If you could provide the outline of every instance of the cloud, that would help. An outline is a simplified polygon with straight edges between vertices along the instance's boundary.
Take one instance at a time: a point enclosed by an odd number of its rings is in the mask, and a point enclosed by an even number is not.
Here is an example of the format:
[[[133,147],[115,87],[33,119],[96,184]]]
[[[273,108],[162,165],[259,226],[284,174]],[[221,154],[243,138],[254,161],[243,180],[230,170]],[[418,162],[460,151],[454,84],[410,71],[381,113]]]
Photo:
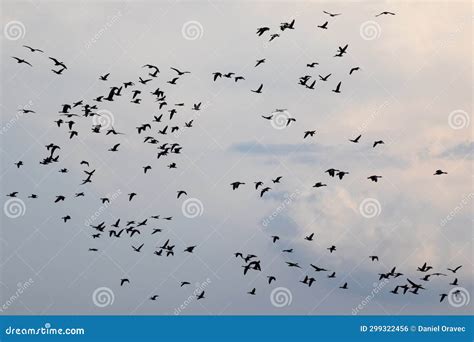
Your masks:
[[[439,154],[438,157],[448,159],[472,159],[473,157],[472,153],[474,149],[474,142],[466,142],[468,141],[461,143],[448,148],[444,151]]]

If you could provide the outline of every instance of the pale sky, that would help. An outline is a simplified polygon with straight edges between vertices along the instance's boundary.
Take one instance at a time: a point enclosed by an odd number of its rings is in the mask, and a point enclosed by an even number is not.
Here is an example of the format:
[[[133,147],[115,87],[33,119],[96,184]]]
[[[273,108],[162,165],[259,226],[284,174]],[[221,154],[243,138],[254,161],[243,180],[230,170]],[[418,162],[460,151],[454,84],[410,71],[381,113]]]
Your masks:
[[[205,287],[206,299],[187,303],[181,314],[350,314],[372,292],[379,275],[395,266],[404,276],[391,280],[360,310],[360,314],[464,314],[472,311],[472,304],[456,308],[446,301],[439,303],[439,294],[449,291],[455,276],[466,293],[473,293],[472,252],[472,10],[470,2],[286,2],[142,1],[138,2],[76,1],[2,1],[1,182],[2,197],[16,190],[23,204],[21,217],[1,216],[0,305],[8,302],[6,314],[172,314],[192,295],[197,283]],[[66,128],[54,126],[63,103],[88,102],[125,81],[135,81],[143,99],[140,106],[129,102],[129,91],[115,101],[98,103],[99,108],[112,114],[114,128],[125,136],[93,135],[91,118],[74,118],[79,136],[69,140]],[[135,237],[91,239],[92,229],[84,223],[99,210],[95,224],[105,221],[108,227],[116,221],[142,220],[152,215],[173,216],[171,221],[149,219],[143,233]],[[165,136],[155,133],[165,125],[155,123],[152,130],[138,136],[135,128],[182,102],[174,123],[181,126],[192,118],[195,127]],[[142,143],[148,133],[162,142],[177,142],[183,146],[182,154],[156,160],[156,145]],[[176,199],[176,190],[183,190],[202,204],[200,217],[186,218],[181,210],[185,198]],[[270,115],[277,108],[285,108],[296,121],[284,129],[276,129],[260,115]],[[232,256],[234,252],[257,255],[263,269],[243,276],[243,261]],[[407,277],[427,287],[420,295],[389,293],[395,286],[404,284]],[[271,292],[281,286],[291,293],[292,302],[282,308],[271,304]],[[61,146],[59,163],[43,166],[38,162],[48,154],[44,146],[52,142]],[[115,301],[103,308],[94,304],[93,292],[102,286],[111,290]],[[175,257],[156,257],[152,252],[169,238],[176,246]],[[136,82],[148,73],[141,65],[156,64],[162,72],[145,87]],[[415,270],[426,262],[447,276],[432,277],[428,283],[419,279],[425,274]],[[159,87],[166,92],[168,105],[161,112],[149,93]],[[78,186],[84,175],[80,160],[87,160],[95,171],[92,184]],[[212,81],[212,72],[233,72],[246,78],[242,81],[224,78]],[[306,89],[296,83],[303,74],[316,78],[315,90]],[[359,207],[368,201],[376,204],[375,218],[364,217]],[[335,280],[310,269],[310,262],[337,272]],[[69,67],[61,76],[53,74],[51,55]],[[331,167],[351,172],[341,181],[323,172]],[[170,67],[190,71],[174,86],[166,83],[177,74]],[[261,199],[253,182],[261,180],[272,189]],[[34,282],[14,301],[17,283]],[[279,24],[294,19],[296,29],[280,31]],[[299,282],[306,274],[317,279],[311,288]],[[333,57],[339,46],[350,45],[342,58]],[[11,56],[27,59],[34,67],[15,63]],[[105,209],[98,198],[117,197]],[[237,180],[247,183],[234,192],[229,184]],[[262,25],[272,28],[259,38],[255,32]],[[22,44],[45,50],[44,54],[29,52]],[[31,108],[37,113],[18,115],[18,108]],[[303,269],[290,269],[284,261],[298,262]],[[135,253],[130,246],[145,243],[142,253]],[[197,244],[194,254],[182,253],[185,247]],[[204,103],[200,112],[189,110],[198,101]],[[314,137],[302,139],[306,130],[317,130]],[[366,179],[371,175],[383,176],[376,184]],[[340,95],[331,91],[340,80],[342,84]],[[67,196],[65,202],[52,203],[59,194]],[[120,288],[120,278],[129,278],[131,283]],[[118,154],[106,150],[120,142]],[[316,240],[310,242],[303,239],[314,231]],[[432,176],[437,169],[447,171],[448,175]],[[263,82],[263,94],[251,93]],[[142,168],[149,163],[154,168],[145,175]],[[151,228],[162,228],[163,232],[150,236]],[[464,265],[455,275],[446,269]],[[278,279],[269,286],[266,276],[273,275]],[[131,191],[139,195],[130,203],[127,196]],[[174,161],[179,167],[172,171],[165,166]],[[60,219],[67,213],[73,218],[65,224]],[[73,198],[77,191],[85,191],[85,198]],[[317,76],[332,73],[327,83]],[[267,42],[274,31],[281,35],[273,41]],[[379,262],[371,262],[368,255],[379,255]],[[270,183],[276,176],[283,176],[280,184]],[[343,14],[331,19],[324,11]],[[384,10],[397,14],[374,17]],[[333,244],[338,248],[332,255],[326,249]],[[315,182],[327,183],[327,187],[313,188]],[[349,76],[349,70],[357,65],[361,69]],[[347,141],[361,135],[358,145]],[[328,20],[328,30],[316,28]],[[190,281],[189,287],[179,287],[180,281]],[[106,83],[97,78],[110,72]],[[37,200],[27,198],[32,192],[39,195]],[[24,164],[20,169],[13,164],[21,159]],[[267,62],[255,68],[257,58]],[[320,63],[313,69],[305,65],[312,62]],[[375,140],[386,142],[372,149]],[[271,235],[281,236],[273,245]],[[347,281],[349,290],[338,289]],[[256,287],[255,297],[246,293]],[[6,30],[14,24],[19,31]],[[157,293],[158,301],[147,299]],[[292,255],[281,251],[293,248]],[[67,167],[67,175],[57,172]]]

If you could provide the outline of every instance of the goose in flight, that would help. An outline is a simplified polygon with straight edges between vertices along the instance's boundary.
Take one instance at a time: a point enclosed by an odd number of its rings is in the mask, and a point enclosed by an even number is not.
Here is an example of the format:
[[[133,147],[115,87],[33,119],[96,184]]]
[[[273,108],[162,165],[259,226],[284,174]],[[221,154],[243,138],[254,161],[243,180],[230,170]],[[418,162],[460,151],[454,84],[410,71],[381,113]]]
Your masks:
[[[272,179],[272,182],[275,183],[280,183],[280,181],[282,178],[282,176],[279,176],[274,179]]]
[[[342,57],[343,55],[343,54],[347,53],[348,44],[347,43],[344,47],[340,47],[339,45],[338,50],[338,51],[336,55],[333,56],[335,57]]]
[[[377,140],[379,141],[375,141],[373,144],[373,147],[374,149],[377,145],[384,144],[384,141],[382,140]]]
[[[264,194],[270,190],[272,189],[270,187],[266,187],[262,189],[260,193],[260,197],[263,197]]]
[[[360,69],[360,67],[354,67],[350,69],[349,74],[350,75],[355,71],[361,70]]]
[[[328,22],[327,20],[324,24],[316,26],[319,28],[323,29],[327,29]]]
[[[272,34],[270,37],[270,41],[269,39],[270,42],[276,38],[281,36],[278,34]]]
[[[377,17],[384,15],[392,15],[392,16],[396,15],[395,13],[387,11],[384,11],[380,13],[374,16]]]
[[[370,176],[366,179],[368,179],[374,182],[378,182],[378,179],[381,178],[382,178],[382,176],[374,175]]]
[[[265,32],[270,30],[270,28],[268,27],[261,27],[259,28],[258,28],[256,33],[257,33],[258,36],[260,36],[264,34]]]
[[[31,67],[33,66],[30,63],[23,59],[21,59],[17,57],[13,57],[15,56],[11,57],[16,60],[18,64],[23,64],[21,63],[29,65]]]
[[[186,191],[182,190],[178,190],[180,191],[177,191],[177,198],[179,199],[182,195],[186,195],[187,197],[187,195]]]
[[[457,266],[457,267],[453,269],[449,268],[446,269],[450,271],[452,271],[450,272],[455,273],[463,266],[461,265],[459,266]]]
[[[181,76],[185,74],[189,74],[192,72],[188,71],[181,71],[176,68],[172,67],[170,67],[170,69],[176,72],[177,72],[178,75]]]
[[[109,77],[110,73],[108,73],[99,77],[100,80],[107,81],[108,77]]]
[[[39,52],[44,53],[44,51],[40,49],[35,48],[25,45],[22,46],[28,49],[33,53],[35,52]]]
[[[361,135],[360,135],[354,139],[349,139],[349,141],[354,143],[358,143],[360,138],[361,138]]]
[[[239,189],[237,188],[241,185],[244,185],[245,183],[237,181],[230,184],[232,186],[232,190],[234,190]]]
[[[257,67],[261,64],[265,63],[266,59],[265,58],[263,59],[257,60],[256,63],[255,67]]]
[[[61,62],[55,58],[53,57],[49,57],[49,59],[53,61],[55,64],[55,66],[60,66],[65,69],[67,69],[66,65],[62,62]]]
[[[331,73],[327,75],[323,77],[324,76],[319,75],[320,80],[323,81],[327,81],[328,79],[332,74]]]
[[[335,17],[341,15],[341,13],[332,13],[325,11],[322,12],[330,16],[331,17]]]
[[[262,84],[255,90],[251,90],[252,92],[260,94],[261,92],[262,94],[263,84]]]

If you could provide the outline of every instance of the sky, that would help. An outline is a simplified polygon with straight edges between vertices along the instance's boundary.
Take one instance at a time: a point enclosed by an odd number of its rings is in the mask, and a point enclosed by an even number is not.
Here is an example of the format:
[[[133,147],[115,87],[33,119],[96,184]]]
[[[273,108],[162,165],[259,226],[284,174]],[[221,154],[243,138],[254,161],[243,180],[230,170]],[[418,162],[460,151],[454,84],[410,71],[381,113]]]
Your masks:
[[[454,288],[448,284],[457,277],[464,299],[473,294],[472,251],[472,8],[470,2],[339,2],[95,1],[1,1],[1,191],[4,203],[0,224],[0,308],[2,314],[134,314],[139,315],[210,314],[331,315],[464,314],[472,311],[472,303],[439,303],[439,295]],[[156,145],[145,144],[135,128],[176,105],[183,102],[173,122],[181,126],[193,119],[193,127],[165,136],[155,133],[165,125],[152,123],[153,129],[146,132],[163,142],[176,142],[183,146],[182,154],[156,159]],[[66,128],[54,126],[62,104],[82,101],[100,106],[102,123],[126,134],[118,137],[90,132],[96,118],[74,118],[79,136],[69,140]],[[141,235],[116,239],[106,236],[93,240],[91,224],[148,219]],[[134,81],[144,101],[138,105],[129,102],[129,91],[112,103],[91,101],[126,81]],[[243,276],[243,260],[233,256],[234,252],[257,255],[263,269]],[[407,277],[427,286],[419,295],[389,293],[395,286],[404,284]],[[52,142],[60,146],[60,162],[45,166],[38,163],[48,154],[44,146]],[[156,257],[152,252],[168,239],[177,246],[174,257]],[[445,276],[433,276],[428,283],[421,280],[422,273],[415,270],[426,262]],[[158,77],[145,86],[138,84],[138,77],[147,77],[146,63],[159,66]],[[166,92],[168,105],[161,110],[148,93],[159,87]],[[92,184],[79,185],[84,176],[81,160],[87,160],[95,171]],[[314,91],[297,84],[299,76],[310,75],[317,80]],[[50,55],[65,63],[68,69],[61,75],[53,74]],[[403,276],[380,283],[378,274],[390,271],[394,265]],[[243,81],[221,78],[213,82],[213,71],[245,76]],[[341,181],[323,172],[331,167],[350,172]],[[311,270],[310,263],[336,272],[335,280]],[[269,43],[269,31],[259,37],[254,32],[264,25],[281,36]],[[261,198],[253,185],[257,180],[273,188]],[[170,67],[192,72],[181,77],[175,86],[165,83],[177,75]],[[295,30],[279,31],[279,24],[295,19]],[[306,274],[317,279],[311,288],[300,282]],[[18,190],[18,200],[13,207],[6,195]],[[286,128],[278,119],[283,116],[297,119]],[[350,45],[342,58],[332,57],[345,44]],[[173,216],[173,221],[149,219],[150,215]],[[24,58],[34,66],[18,64],[10,56]],[[22,44],[40,48],[44,53],[30,53]],[[230,185],[235,180],[247,183],[233,192]],[[376,184],[366,179],[373,174],[383,176]],[[298,262],[302,269],[289,268],[284,262]],[[316,130],[314,137],[302,139],[306,130]],[[193,254],[181,252],[190,245],[197,245]],[[249,91],[264,83],[262,95]],[[205,290],[206,298],[198,301],[195,293]],[[67,196],[64,202],[52,203],[59,194]],[[186,190],[187,196],[176,199],[177,190]],[[318,75],[332,74],[327,82],[320,81]],[[121,144],[117,153],[107,151],[116,143]],[[192,104],[201,102],[201,111],[192,111]],[[464,265],[455,275],[446,269]],[[33,109],[35,114],[21,114],[21,108]],[[73,218],[65,224],[60,219],[67,213]],[[130,278],[130,284],[120,287],[121,278]],[[144,175],[142,167],[149,164],[154,168]],[[262,118],[273,113],[278,120],[269,121]],[[112,198],[107,206],[101,203],[102,196]],[[375,18],[382,10],[396,13]],[[342,81],[341,94],[331,92]],[[141,254],[131,250],[144,242]],[[179,167],[173,170],[166,167],[173,160]],[[315,182],[324,182],[327,187],[313,188]],[[437,168],[449,174],[434,177]],[[377,254],[379,262],[371,262],[368,256]],[[328,20],[328,30],[316,28]],[[79,191],[86,192],[83,198],[72,197]],[[255,68],[256,60],[264,58],[265,63]],[[359,144],[348,142],[361,134]],[[278,175],[283,177],[279,184],[271,183]],[[331,18],[322,11],[342,14]],[[349,76],[349,70],[357,65],[360,69]],[[376,139],[386,142],[373,149]],[[20,169],[13,165],[21,159],[24,164]],[[334,244],[337,248],[333,254],[326,249]],[[268,285],[269,274],[278,280]],[[311,243],[303,238],[314,232]],[[98,78],[110,72],[107,82]],[[151,228],[163,229],[151,236]],[[130,192],[139,194],[128,202]],[[256,287],[255,297],[246,293]],[[348,290],[338,288],[347,281]],[[26,198],[35,192],[39,199]],[[180,288],[181,280],[191,284]],[[316,68],[305,66],[318,61]],[[273,244],[272,235],[281,237]],[[158,301],[148,300],[157,293]]]

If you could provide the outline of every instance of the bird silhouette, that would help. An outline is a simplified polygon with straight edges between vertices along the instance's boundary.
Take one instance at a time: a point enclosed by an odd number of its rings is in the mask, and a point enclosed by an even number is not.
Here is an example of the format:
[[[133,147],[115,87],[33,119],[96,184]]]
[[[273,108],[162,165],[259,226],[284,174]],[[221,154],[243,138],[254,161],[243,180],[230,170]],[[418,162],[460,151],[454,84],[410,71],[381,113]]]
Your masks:
[[[176,72],[178,72],[176,73],[180,76],[187,74],[189,74],[192,72],[188,71],[181,71],[176,68],[172,67],[170,67],[170,69]]]
[[[354,143],[358,143],[361,137],[361,135],[358,136],[354,139],[350,139],[348,140]]]
[[[255,90],[251,90],[252,92],[260,94],[261,92],[262,94],[263,84],[262,84]]]
[[[374,149],[377,145],[384,144],[384,141],[380,140],[376,141],[373,143],[373,147]]]
[[[11,57],[16,60],[18,64],[26,64],[30,66],[31,67],[33,66],[30,63],[23,59],[21,59],[17,57],[13,57],[15,56]]]
[[[270,30],[270,28],[268,27],[261,27],[257,29],[257,34],[258,36],[262,36],[265,32]]]
[[[261,64],[265,63],[266,59],[264,58],[265,59],[260,59],[256,61],[256,63],[255,67],[257,67]]]
[[[457,266],[457,267],[453,269],[449,268],[446,269],[450,271],[452,271],[450,272],[455,273],[463,266],[461,265],[459,266]]]
[[[232,190],[234,190],[238,189],[240,185],[245,185],[245,183],[237,181],[230,184],[232,186]]]
[[[349,74],[350,75],[352,75],[353,72],[360,70],[360,67],[354,67],[350,69]]]
[[[182,195],[186,195],[187,197],[187,193],[185,191],[181,190],[179,191],[177,191],[177,198],[179,199]]]
[[[325,11],[322,12],[330,16],[331,17],[335,17],[341,15],[341,13],[332,13]]]
[[[270,190],[272,189],[270,187],[266,187],[262,189],[260,193],[260,197],[263,197],[264,194]]]
[[[395,13],[387,11],[384,11],[380,13],[374,16],[377,17],[384,15],[393,15],[394,17]]]
[[[327,20],[324,24],[316,26],[319,28],[323,29],[327,29],[328,22]]]
[[[31,47],[26,45],[24,45],[22,46],[28,49],[33,53],[35,52],[39,52],[44,53],[44,51],[40,49]]]
[[[370,176],[366,178],[372,181],[375,182],[379,181],[377,180],[383,177],[382,176],[374,175]]]

